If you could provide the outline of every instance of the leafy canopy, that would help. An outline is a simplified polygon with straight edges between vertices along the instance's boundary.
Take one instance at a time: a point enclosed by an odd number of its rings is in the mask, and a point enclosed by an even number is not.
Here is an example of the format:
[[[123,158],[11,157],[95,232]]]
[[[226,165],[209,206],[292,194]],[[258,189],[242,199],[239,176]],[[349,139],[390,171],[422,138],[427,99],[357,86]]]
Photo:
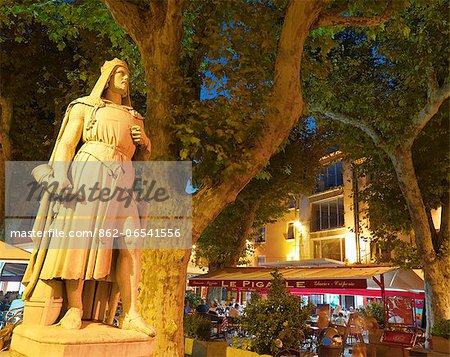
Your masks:
[[[208,227],[201,236],[196,246],[196,255],[207,259],[211,266],[220,267],[247,263],[252,252],[252,246],[244,242],[251,241],[257,236],[258,229],[277,220],[287,212],[290,205],[290,200],[301,195],[309,195],[315,190],[316,178],[320,169],[319,159],[324,155],[328,144],[326,136],[320,129],[302,123],[293,129],[286,145],[280,152],[273,156],[268,166],[241,191],[235,202],[227,207]],[[254,208],[256,214],[249,214]],[[248,225],[250,230],[246,229]]]
[[[309,64],[304,70],[304,89],[312,110],[320,112],[335,112],[342,113],[374,129],[386,146],[392,148],[403,143],[413,124],[413,119],[425,104],[430,76],[435,76],[439,85],[448,77],[449,51],[448,1],[414,1],[393,20],[376,30],[344,29],[331,32],[316,32],[316,36],[326,39],[331,45],[324,49],[311,40],[305,55]],[[410,242],[397,240],[398,234],[409,235],[412,229],[410,216],[393,167],[386,153],[374,145],[373,141],[360,129],[336,123],[325,117],[321,123],[334,130],[336,140],[351,162],[364,158],[358,169],[359,174],[370,178],[369,184],[364,190],[360,198],[367,203],[371,234],[385,251],[395,251],[393,263],[409,267],[420,267],[420,260]],[[415,142],[412,149],[415,169],[426,208],[428,212],[448,203],[449,181],[448,177],[449,167],[448,141],[449,135],[449,118],[448,105],[443,105],[440,111],[425,128]]]

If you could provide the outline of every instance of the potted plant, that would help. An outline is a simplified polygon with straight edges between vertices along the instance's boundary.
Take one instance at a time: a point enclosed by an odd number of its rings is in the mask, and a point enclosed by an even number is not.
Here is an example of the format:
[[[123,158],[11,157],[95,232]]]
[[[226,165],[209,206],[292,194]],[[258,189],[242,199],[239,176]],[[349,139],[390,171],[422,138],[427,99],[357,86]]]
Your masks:
[[[200,357],[225,357],[227,344],[223,341],[210,341],[211,331],[211,321],[208,319],[196,313],[185,315],[184,320],[185,350],[185,354]]]
[[[201,341],[207,341],[210,339],[211,327],[211,322],[207,319],[195,313],[186,315],[185,314],[183,323],[184,327],[185,343],[185,354],[191,355],[193,350],[194,340]]]
[[[369,343],[379,343],[385,326],[384,323],[384,307],[382,303],[373,302],[368,304],[364,307],[359,309],[359,312],[363,317],[369,333]]]
[[[432,331],[432,348],[434,352],[446,353],[449,354],[450,352],[450,320],[437,320],[433,326]]]
[[[244,314],[240,319],[242,329],[246,332],[249,337],[248,341],[248,348],[252,351],[260,355],[277,355],[280,351],[280,345],[284,349],[290,349],[292,343],[294,348],[298,348],[299,343],[304,336],[303,332],[306,326],[306,321],[309,317],[311,313],[311,307],[304,304],[302,298],[295,295],[291,295],[286,287],[285,281],[280,273],[276,271],[272,273],[271,287],[268,291],[267,299],[263,300],[259,294],[254,294],[251,303],[244,309]],[[297,335],[302,337],[295,338]]]

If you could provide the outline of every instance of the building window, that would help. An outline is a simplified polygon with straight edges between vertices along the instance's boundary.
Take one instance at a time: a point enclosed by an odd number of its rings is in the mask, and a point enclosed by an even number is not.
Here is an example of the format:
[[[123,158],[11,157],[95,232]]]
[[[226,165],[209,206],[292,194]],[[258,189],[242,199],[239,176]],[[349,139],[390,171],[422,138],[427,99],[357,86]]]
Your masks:
[[[287,231],[285,235],[285,238],[288,239],[295,239],[295,229],[294,222],[289,222],[287,226]]]
[[[255,230],[256,235],[255,239],[255,243],[261,243],[266,242],[266,229],[265,227],[261,227],[261,228]]]
[[[311,223],[311,231],[314,232],[336,228],[344,226],[344,206],[343,197],[339,197],[334,199],[321,202],[314,203],[312,204]]]
[[[266,256],[258,256],[257,261],[257,265],[260,266],[266,262]]]
[[[348,310],[351,307],[355,308],[356,307],[355,300],[355,296],[344,295],[344,305],[343,307]]]
[[[340,261],[344,261],[345,257],[345,246],[343,237],[336,239],[314,240],[314,257],[320,259],[331,259]]]
[[[289,209],[295,208],[296,204],[296,200],[294,198],[290,198],[289,201]]]
[[[339,161],[323,169],[320,174],[317,181],[316,193],[323,192],[343,185],[343,168],[342,161]]]
[[[311,294],[309,297],[309,302],[313,304],[313,305],[317,307],[318,305],[323,304],[323,295],[319,294]]]

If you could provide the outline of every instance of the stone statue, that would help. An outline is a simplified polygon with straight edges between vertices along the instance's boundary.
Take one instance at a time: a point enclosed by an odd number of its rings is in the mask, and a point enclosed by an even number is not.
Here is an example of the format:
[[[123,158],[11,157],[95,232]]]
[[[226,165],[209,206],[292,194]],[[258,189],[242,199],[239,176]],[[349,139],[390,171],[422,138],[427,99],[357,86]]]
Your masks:
[[[26,287],[23,298],[26,302],[36,300],[44,287],[52,286],[51,297],[64,297],[65,303],[60,314],[59,325],[72,330],[81,328],[83,319],[93,319],[97,321],[105,321],[106,310],[111,323],[120,296],[123,308],[123,314],[119,325],[122,329],[139,331],[155,337],[155,329],[148,325],[139,314],[137,302],[138,284],[140,277],[140,251],[136,244],[128,244],[126,233],[142,227],[136,202],[126,205],[119,201],[89,200],[72,200],[68,202],[55,202],[51,200],[51,194],[47,192],[42,196],[38,214],[32,230],[43,231],[52,228],[67,233],[72,229],[88,229],[97,235],[79,245],[71,246],[74,242],[69,239],[57,241],[58,249],[49,248],[50,240],[42,237],[32,255],[23,282]],[[58,195],[69,189],[96,182],[110,191],[119,186],[132,190],[135,175],[130,160],[147,161],[150,154],[150,141],[144,132],[143,119],[131,106],[129,91],[129,71],[126,63],[118,59],[105,62],[101,69],[101,74],[90,95],[76,100],[69,104],[47,169],[38,169],[32,174],[40,183],[56,184]],[[106,242],[98,235],[99,229],[113,228],[120,235]],[[98,164],[104,169],[92,170],[90,163]],[[53,288],[58,284],[65,285],[60,290]],[[108,305],[103,310],[98,304]],[[64,168],[55,169],[56,163]],[[122,249],[114,249],[117,244]]]

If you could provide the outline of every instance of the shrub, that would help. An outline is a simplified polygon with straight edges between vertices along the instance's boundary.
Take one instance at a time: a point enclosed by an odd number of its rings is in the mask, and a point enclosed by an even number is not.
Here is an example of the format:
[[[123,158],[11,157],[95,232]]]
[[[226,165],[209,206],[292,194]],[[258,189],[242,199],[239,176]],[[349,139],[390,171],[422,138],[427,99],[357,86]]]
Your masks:
[[[433,326],[432,331],[432,335],[439,336],[448,339],[450,339],[450,320],[437,320]]]
[[[197,295],[194,293],[190,291],[186,291],[185,296],[185,300],[187,300],[188,301],[191,308],[194,309],[199,305],[201,298]]]
[[[377,322],[380,328],[382,329],[385,327],[384,322],[384,307],[382,303],[373,302],[368,304],[364,307],[358,309],[362,316],[367,320],[371,318],[374,318]]]
[[[195,314],[189,314],[184,316],[184,336],[198,340],[207,341],[210,339],[211,329],[211,322],[209,319],[205,318],[198,314],[194,313]]]
[[[278,351],[275,341],[279,339],[283,342],[283,347],[288,348],[297,344],[297,347],[304,335],[305,323],[312,311],[311,306],[302,307],[302,301],[301,297],[289,294],[282,276],[279,272],[275,271],[272,275],[271,287],[266,300],[262,300],[260,294],[254,294],[251,304],[247,305],[243,315],[240,320],[243,329],[247,332],[250,337],[250,349],[260,354],[274,354]]]

